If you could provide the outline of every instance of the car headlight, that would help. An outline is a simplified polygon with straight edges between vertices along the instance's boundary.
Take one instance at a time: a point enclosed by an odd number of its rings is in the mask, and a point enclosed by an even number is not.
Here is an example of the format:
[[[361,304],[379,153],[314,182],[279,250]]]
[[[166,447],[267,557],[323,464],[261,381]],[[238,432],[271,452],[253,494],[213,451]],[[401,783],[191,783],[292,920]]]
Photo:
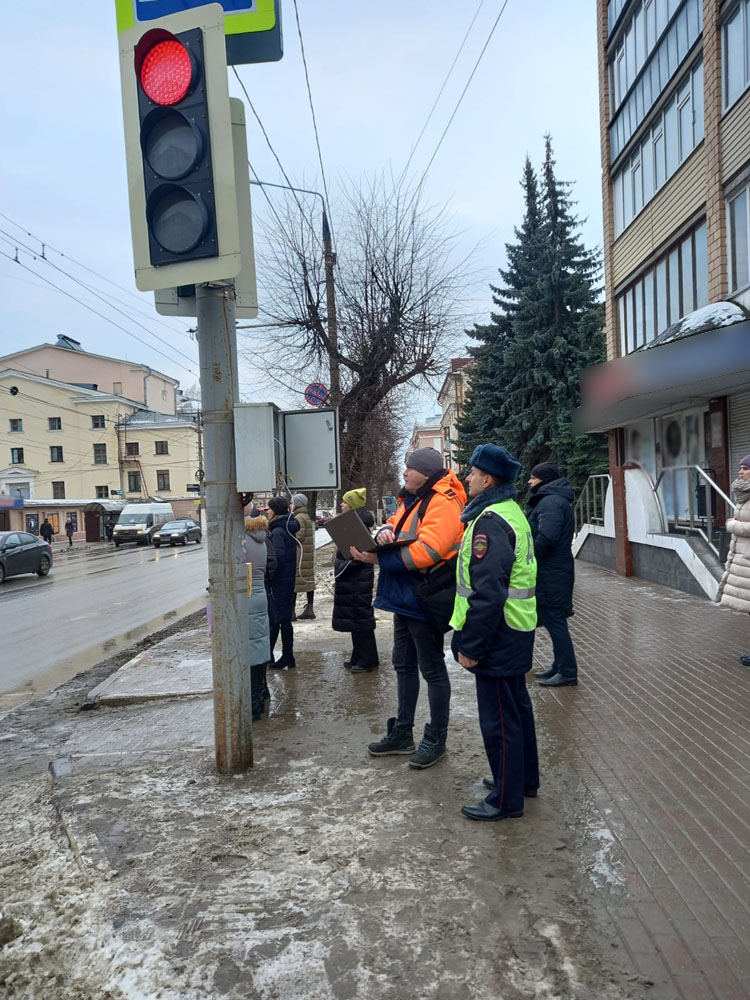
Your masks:
[[[137,534],[143,534],[143,533],[142,529],[137,529]]]

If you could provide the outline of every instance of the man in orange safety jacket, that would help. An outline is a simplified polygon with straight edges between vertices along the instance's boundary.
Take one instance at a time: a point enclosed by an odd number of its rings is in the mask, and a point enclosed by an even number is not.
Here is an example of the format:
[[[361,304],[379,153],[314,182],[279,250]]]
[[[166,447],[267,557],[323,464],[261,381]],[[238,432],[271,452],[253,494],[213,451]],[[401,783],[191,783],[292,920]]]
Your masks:
[[[396,510],[376,536],[378,553],[364,553],[352,547],[352,558],[380,565],[375,607],[394,613],[394,639],[392,661],[397,677],[398,705],[397,716],[388,720],[386,735],[378,742],[369,744],[368,749],[372,756],[409,754],[409,766],[419,769],[429,767],[445,756],[451,688],[444,657],[443,634],[447,631],[455,589],[455,565],[463,533],[461,515],[466,499],[464,487],[452,470],[445,470],[440,453],[429,447],[416,450],[407,457],[403,490]],[[430,718],[418,749],[413,743],[413,728],[421,674],[427,684]]]

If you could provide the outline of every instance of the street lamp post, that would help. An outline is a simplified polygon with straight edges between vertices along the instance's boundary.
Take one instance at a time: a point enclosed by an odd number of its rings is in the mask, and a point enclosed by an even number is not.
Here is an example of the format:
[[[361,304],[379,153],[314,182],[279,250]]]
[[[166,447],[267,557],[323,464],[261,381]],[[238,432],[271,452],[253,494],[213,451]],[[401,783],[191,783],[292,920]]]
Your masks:
[[[338,355],[337,317],[335,296],[334,273],[334,265],[336,261],[336,255],[333,249],[330,229],[326,211],[325,199],[320,192],[291,186],[251,179],[250,184],[262,187],[273,187],[312,195],[321,199],[322,207],[322,232],[324,253],[328,339],[329,375],[330,380],[328,400],[333,407],[339,406],[341,401],[340,370]]]

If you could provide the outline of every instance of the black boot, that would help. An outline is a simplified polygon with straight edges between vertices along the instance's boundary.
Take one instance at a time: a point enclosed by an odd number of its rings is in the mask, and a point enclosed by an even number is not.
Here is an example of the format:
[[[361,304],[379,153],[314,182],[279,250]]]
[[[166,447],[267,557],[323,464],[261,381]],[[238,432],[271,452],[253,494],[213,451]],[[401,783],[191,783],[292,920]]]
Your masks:
[[[436,763],[446,755],[446,744],[447,730],[439,731],[430,724],[426,724],[424,732],[424,736],[414,754],[409,759],[409,766],[416,769],[423,769],[431,766]]]
[[[282,644],[282,655],[280,659],[275,661],[272,665],[277,668],[283,668],[294,669],[296,665],[293,648],[293,629],[291,621],[281,622],[280,629]]]
[[[386,735],[379,741],[368,745],[369,754],[376,756],[387,755],[408,754],[414,752],[414,744],[411,726],[397,725],[395,717],[388,718]]]
[[[268,664],[267,662],[262,665],[263,696],[264,701],[270,700],[270,696],[271,697],[267,682],[267,672]]]

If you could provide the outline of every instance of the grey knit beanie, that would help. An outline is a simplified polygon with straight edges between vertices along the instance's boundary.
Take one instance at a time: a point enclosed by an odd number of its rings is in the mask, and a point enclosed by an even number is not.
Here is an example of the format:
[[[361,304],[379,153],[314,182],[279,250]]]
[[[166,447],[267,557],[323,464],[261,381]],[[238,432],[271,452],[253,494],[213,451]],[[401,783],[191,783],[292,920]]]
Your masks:
[[[416,450],[406,457],[406,467],[413,469],[428,477],[428,478],[444,470],[443,459],[439,452],[435,449],[431,447],[426,447]]]

